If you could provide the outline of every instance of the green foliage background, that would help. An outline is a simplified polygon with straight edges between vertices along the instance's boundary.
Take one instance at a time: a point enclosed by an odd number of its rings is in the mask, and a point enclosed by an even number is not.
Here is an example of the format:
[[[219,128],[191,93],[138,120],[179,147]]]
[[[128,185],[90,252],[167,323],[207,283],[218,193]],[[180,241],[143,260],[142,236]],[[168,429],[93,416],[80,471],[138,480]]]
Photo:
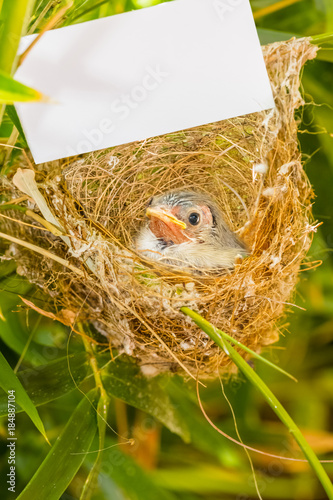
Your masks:
[[[49,455],[50,447],[36,427],[39,423],[22,411],[16,415],[16,458],[17,482],[15,494],[8,491],[7,417],[1,418],[0,435],[1,498],[5,500],[17,498],[23,499],[164,500],[219,500],[258,498],[248,457],[243,449],[220,436],[205,420],[198,406],[194,387],[180,378],[164,375],[148,381],[142,378],[134,362],[123,357],[110,364],[108,354],[98,353],[97,360],[102,370],[103,398],[98,400],[89,360],[95,354],[76,336],[69,336],[66,327],[23,308],[18,294],[43,304],[43,294],[16,274],[14,262],[3,261],[0,266],[0,349],[11,366],[16,367],[19,379],[38,410],[49,440],[55,446]],[[333,460],[333,142],[332,96],[333,80],[333,53],[328,44],[316,60],[307,64],[302,77],[302,84],[307,104],[303,110],[299,138],[307,171],[317,196],[314,211],[315,218],[323,224],[315,236],[309,259],[323,261],[319,268],[302,273],[298,289],[297,304],[306,310],[291,308],[285,323],[289,323],[288,331],[278,344],[267,350],[266,356],[299,379],[297,384],[257,362],[256,369],[296,421],[318,455]],[[234,410],[240,435],[245,443],[272,453],[302,458],[290,435],[253,387],[240,377],[223,384],[225,392]],[[293,0],[286,2],[271,0],[253,0],[251,4],[262,43],[285,39],[291,36],[316,35],[333,32],[333,0]],[[283,461],[251,453],[261,494],[264,499],[318,500],[327,498],[308,464]],[[67,25],[161,3],[157,0],[74,0],[59,25]],[[218,381],[200,391],[206,410],[216,425],[237,439],[233,418]],[[27,31],[38,31],[65,3],[41,0],[33,6]],[[6,142],[10,136],[16,140],[13,122],[19,127],[13,108],[8,105],[0,129],[0,143]],[[4,173],[18,153],[3,149],[1,158]],[[0,40],[8,19],[3,15],[11,0],[0,2]],[[0,390],[0,415],[7,415],[7,394]],[[96,417],[96,405],[100,414],[107,417],[108,426],[103,440],[104,419]],[[0,46],[0,64],[8,55],[8,46]],[[134,439],[136,444],[127,443],[114,432]],[[18,134],[16,144],[25,147],[24,137]],[[333,479],[333,463],[324,466]],[[107,447],[103,453],[83,453]],[[38,475],[29,482],[41,464]]]

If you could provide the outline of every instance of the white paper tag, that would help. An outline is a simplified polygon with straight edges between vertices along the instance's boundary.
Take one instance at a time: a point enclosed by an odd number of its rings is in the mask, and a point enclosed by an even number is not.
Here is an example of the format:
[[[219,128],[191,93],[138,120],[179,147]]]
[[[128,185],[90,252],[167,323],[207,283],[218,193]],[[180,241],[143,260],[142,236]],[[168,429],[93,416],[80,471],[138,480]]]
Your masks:
[[[15,75],[16,79],[52,98],[53,103],[17,103],[16,108],[36,164],[147,138],[274,107],[272,93],[248,0],[178,0],[148,8],[50,31],[46,33],[31,51]],[[27,46],[32,37],[24,37],[23,44]]]

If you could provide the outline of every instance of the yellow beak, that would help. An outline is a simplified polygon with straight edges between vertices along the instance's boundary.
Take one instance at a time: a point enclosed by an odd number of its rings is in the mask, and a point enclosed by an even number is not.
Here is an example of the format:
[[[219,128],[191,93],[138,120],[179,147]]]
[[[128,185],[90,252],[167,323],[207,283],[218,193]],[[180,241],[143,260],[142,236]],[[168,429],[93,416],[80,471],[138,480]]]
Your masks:
[[[182,229],[186,229],[186,223],[178,219],[169,212],[165,210],[161,209],[155,209],[147,207],[146,214],[148,218],[154,217],[168,224],[170,222],[176,225],[181,227]]]

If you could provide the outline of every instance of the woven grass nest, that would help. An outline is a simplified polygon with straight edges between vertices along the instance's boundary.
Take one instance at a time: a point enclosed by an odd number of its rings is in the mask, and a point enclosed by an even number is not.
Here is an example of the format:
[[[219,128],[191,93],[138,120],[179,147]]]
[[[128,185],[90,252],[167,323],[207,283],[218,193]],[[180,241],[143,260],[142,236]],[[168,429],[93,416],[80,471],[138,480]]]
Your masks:
[[[71,159],[33,166],[22,157],[14,168],[29,169],[36,189],[23,204],[61,230],[48,232],[26,213],[20,216],[15,210],[9,216],[35,226],[28,226],[0,217],[1,232],[46,250],[58,257],[59,262],[42,253],[27,249],[13,240],[6,253],[18,261],[18,272],[47,290],[51,298],[49,308],[60,320],[69,322],[75,327],[76,321],[88,321],[111,347],[135,357],[147,375],[167,370],[185,372],[205,378],[230,371],[230,364],[225,354],[179,310],[181,306],[191,307],[219,328],[257,352],[278,339],[277,324],[292,296],[302,262],[310,245],[313,229],[311,215],[312,189],[302,167],[297,140],[297,124],[293,111],[304,103],[299,92],[301,68],[307,60],[315,57],[317,49],[306,39],[293,40],[262,47],[276,103],[276,109],[261,112],[84,155],[78,159]],[[208,275],[190,275],[141,258],[133,249],[133,240],[145,218],[145,208],[149,197],[176,188],[185,188],[210,194],[220,206],[230,227],[243,239],[251,250],[250,256],[236,264],[234,271]],[[9,176],[3,182],[6,201],[22,197],[22,187]]]

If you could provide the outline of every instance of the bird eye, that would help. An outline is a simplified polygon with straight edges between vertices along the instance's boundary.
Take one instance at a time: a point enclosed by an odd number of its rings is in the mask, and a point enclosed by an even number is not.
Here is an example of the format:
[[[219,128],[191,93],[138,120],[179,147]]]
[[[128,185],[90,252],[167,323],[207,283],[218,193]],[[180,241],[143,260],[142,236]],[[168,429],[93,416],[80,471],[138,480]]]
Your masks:
[[[146,206],[148,207],[151,206],[153,199],[153,197],[151,197],[148,201]]]
[[[194,226],[198,224],[200,220],[200,215],[197,213],[194,212],[190,214],[188,218],[189,223]]]

